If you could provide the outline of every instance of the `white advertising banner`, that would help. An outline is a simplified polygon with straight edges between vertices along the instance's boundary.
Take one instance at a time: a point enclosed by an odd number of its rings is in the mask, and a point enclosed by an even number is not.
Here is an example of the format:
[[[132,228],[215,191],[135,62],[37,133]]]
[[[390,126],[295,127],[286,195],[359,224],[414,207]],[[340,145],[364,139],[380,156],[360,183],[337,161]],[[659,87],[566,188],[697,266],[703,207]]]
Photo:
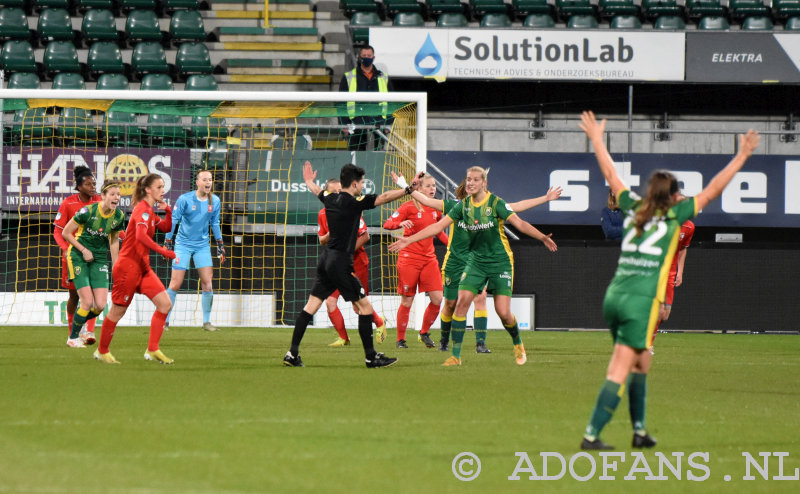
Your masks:
[[[476,79],[647,81],[684,81],[686,37],[684,32],[639,32],[612,30],[588,30],[464,29],[377,27],[369,30],[370,43],[375,49],[376,63],[392,77],[429,77],[441,81],[448,78]]]

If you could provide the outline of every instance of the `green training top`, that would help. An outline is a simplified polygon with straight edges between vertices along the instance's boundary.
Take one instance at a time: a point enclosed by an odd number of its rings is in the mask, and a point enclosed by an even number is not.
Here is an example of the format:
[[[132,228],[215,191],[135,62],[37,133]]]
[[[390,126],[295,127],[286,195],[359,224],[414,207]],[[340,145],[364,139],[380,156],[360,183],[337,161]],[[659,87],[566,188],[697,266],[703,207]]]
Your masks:
[[[666,280],[677,248],[681,225],[687,220],[694,217],[698,212],[695,198],[686,199],[674,205],[663,215],[659,212],[644,226],[642,234],[637,236],[634,221],[635,214],[641,205],[641,198],[630,190],[624,190],[619,195],[618,204],[626,216],[623,222],[623,236],[621,244],[621,253],[616,272],[607,290],[637,294],[658,299],[663,302],[666,289]]]
[[[118,208],[106,217],[102,213],[102,203],[98,202],[82,208],[73,218],[79,226],[74,235],[80,244],[89,249],[97,260],[107,260],[107,254],[110,248],[109,243],[109,234],[123,230],[124,212]],[[74,248],[70,243],[67,254],[71,253]]]
[[[465,230],[470,240],[470,262],[475,262],[483,264],[513,264],[513,254],[504,231],[504,222],[515,213],[502,199],[492,193],[488,193],[482,202],[475,204],[471,197],[461,201],[461,207],[456,206],[450,209],[447,214],[453,221],[453,228]]]

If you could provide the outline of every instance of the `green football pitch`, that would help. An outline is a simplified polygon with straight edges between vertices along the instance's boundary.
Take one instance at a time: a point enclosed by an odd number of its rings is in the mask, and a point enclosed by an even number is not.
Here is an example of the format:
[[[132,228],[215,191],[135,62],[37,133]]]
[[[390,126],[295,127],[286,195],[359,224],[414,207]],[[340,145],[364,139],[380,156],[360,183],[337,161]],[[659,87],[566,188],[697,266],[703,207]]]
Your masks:
[[[300,493],[593,492],[798,492],[800,459],[800,335],[660,334],[648,383],[648,427],[660,444],[641,454],[630,448],[631,434],[626,397],[601,437],[617,447],[613,455],[583,454],[577,448],[603,378],[611,348],[608,334],[597,332],[523,332],[529,358],[525,366],[515,366],[510,340],[504,332],[489,332],[490,355],[475,355],[473,334],[467,333],[462,367],[442,368],[445,355],[411,340],[409,350],[396,350],[391,340],[377,347],[400,359],[393,368],[366,369],[355,332],[352,347],[329,349],[333,331],[309,329],[300,351],[306,368],[285,368],[281,363],[292,333],[287,329],[227,329],[211,334],[195,328],[174,328],[164,335],[161,347],[176,363],[170,367],[142,360],[148,336],[145,328],[118,328],[111,350],[123,365],[105,365],[92,359],[92,349],[67,349],[64,330],[2,327],[0,351],[0,493]]]

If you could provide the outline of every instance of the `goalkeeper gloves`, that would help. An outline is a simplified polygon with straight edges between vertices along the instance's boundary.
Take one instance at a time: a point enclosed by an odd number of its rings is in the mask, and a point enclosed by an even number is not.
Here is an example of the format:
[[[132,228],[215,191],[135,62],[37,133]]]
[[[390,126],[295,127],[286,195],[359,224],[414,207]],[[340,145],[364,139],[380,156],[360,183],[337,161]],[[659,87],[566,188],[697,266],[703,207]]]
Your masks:
[[[223,243],[220,239],[217,243],[217,256],[220,260],[220,264],[223,264],[225,260],[226,256],[226,251]]]

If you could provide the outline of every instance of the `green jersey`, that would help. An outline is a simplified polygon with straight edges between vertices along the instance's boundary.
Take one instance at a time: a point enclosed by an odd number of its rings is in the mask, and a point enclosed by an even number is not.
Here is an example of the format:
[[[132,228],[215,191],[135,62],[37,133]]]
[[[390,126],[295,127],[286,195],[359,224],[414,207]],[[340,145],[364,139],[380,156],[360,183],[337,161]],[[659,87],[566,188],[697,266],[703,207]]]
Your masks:
[[[609,291],[629,293],[654,298],[663,303],[666,289],[666,280],[678,245],[681,224],[697,215],[697,206],[694,198],[689,198],[674,205],[664,214],[658,212],[643,228],[642,235],[637,235],[633,217],[641,205],[641,197],[628,190],[619,193],[618,204],[626,216],[623,222],[623,236],[621,244],[621,253],[617,269],[608,289]]]
[[[89,249],[97,260],[106,260],[110,248],[108,236],[123,229],[124,212],[119,209],[115,209],[107,216],[103,216],[101,203],[94,203],[80,209],[72,219],[79,225],[74,235],[80,244]],[[67,252],[69,256],[74,248],[71,244]]]
[[[443,271],[448,264],[464,266],[468,260],[470,252],[470,238],[467,230],[461,228],[454,222],[450,229],[447,251],[442,266]],[[461,201],[451,200],[443,200],[444,206],[444,213],[447,214],[455,207],[461,207]]]
[[[470,262],[484,264],[513,264],[513,254],[504,231],[504,222],[515,213],[502,199],[489,192],[482,202],[475,204],[471,197],[461,201],[459,206],[452,207],[447,214],[453,221],[453,231],[464,230],[469,238]]]

